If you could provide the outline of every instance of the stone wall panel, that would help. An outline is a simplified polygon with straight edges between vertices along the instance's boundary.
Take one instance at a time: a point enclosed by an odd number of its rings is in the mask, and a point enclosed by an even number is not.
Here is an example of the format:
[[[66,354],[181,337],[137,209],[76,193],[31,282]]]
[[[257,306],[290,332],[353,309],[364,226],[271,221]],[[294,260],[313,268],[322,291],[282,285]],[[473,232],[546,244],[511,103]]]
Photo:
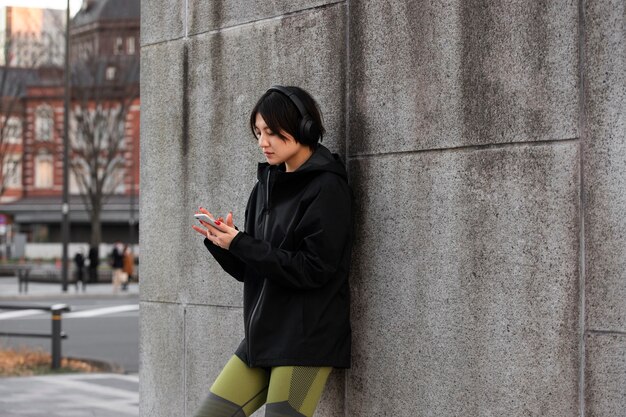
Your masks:
[[[585,53],[585,106],[587,134],[583,143],[585,216],[587,328],[594,330],[606,330],[626,332],[626,114],[626,14],[626,3],[616,0],[586,1],[585,18],[586,44]],[[626,407],[625,398],[622,406]]]
[[[585,389],[586,401],[586,416],[593,417],[621,416],[626,415],[626,334],[599,334],[595,333],[587,336],[586,343],[587,360],[586,365],[586,385]]]
[[[182,252],[186,250],[186,237],[193,220],[190,214],[181,212],[181,202],[184,198],[182,168],[185,164],[186,141],[184,133],[183,76],[184,43],[183,40],[142,47],[141,94],[143,103],[167,103],[167,105],[142,105],[141,128],[140,180],[141,184],[139,236],[141,251],[140,274],[141,278],[141,300],[162,301],[174,301],[178,299],[179,282],[186,266],[180,261]]]
[[[359,209],[356,217],[357,235],[352,273],[354,346],[353,369],[348,375],[347,409],[355,416],[401,415],[440,416],[465,415],[479,416],[578,415],[578,217],[578,145],[570,143],[553,144],[368,157],[352,159],[350,172]]]
[[[139,346],[140,368],[140,415],[144,417],[167,417],[181,415],[184,408],[184,335],[183,329],[184,309],[181,305],[160,303],[140,302],[140,342]]]
[[[186,1],[152,0],[143,0],[141,4],[141,45],[145,45],[155,43],[181,38],[185,36],[185,27]]]
[[[482,0],[444,2],[424,0],[387,2],[375,1],[354,2],[350,4],[349,30],[350,36],[350,154],[374,154],[497,143],[578,138],[578,89],[577,2],[572,0],[540,1],[510,0],[499,2],[486,2]]]

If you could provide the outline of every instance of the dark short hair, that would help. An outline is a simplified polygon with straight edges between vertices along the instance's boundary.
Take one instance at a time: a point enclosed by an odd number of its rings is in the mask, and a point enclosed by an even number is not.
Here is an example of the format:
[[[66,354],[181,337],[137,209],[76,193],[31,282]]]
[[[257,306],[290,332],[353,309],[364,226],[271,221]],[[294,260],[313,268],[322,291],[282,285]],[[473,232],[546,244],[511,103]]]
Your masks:
[[[298,128],[302,117],[296,105],[285,95],[277,91],[270,90],[263,94],[256,104],[251,112],[250,119],[250,127],[255,138],[256,138],[255,129],[256,115],[260,114],[269,128],[283,140],[288,139],[280,132],[285,132],[294,137],[295,141],[314,149],[317,145],[318,141],[321,141],[325,132],[322,122],[322,116],[317,103],[309,93],[299,87],[291,86],[285,88],[295,94],[302,103],[309,115],[315,122],[319,128],[320,134],[319,138],[304,138],[300,137]]]

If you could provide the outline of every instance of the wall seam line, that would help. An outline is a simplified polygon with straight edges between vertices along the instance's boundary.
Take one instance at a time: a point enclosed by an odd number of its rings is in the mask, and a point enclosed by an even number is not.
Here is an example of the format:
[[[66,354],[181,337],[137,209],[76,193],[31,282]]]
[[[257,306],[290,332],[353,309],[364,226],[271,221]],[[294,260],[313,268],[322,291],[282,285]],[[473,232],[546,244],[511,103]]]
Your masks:
[[[189,30],[189,15],[188,0],[185,0],[185,10],[184,29],[184,36],[186,40],[188,38]]]
[[[195,303],[185,303],[186,306],[210,307],[224,308],[233,309],[237,309],[239,310],[243,308],[243,306],[237,306],[217,304]],[[181,303],[177,301],[172,301],[150,300],[139,300],[140,303],[167,304],[172,305],[181,305]]]
[[[268,22],[274,20],[279,20],[318,10],[335,7],[335,6],[344,4],[345,0],[335,2],[297,10],[277,15],[259,19],[247,21],[214,29],[206,30],[192,33],[191,36],[204,35],[212,35],[233,30],[239,28],[253,25],[259,23]]]
[[[183,382],[183,402],[184,400],[183,409],[183,413],[185,417],[187,416],[187,396],[187,343],[186,320],[187,308],[186,304],[182,304],[183,310]]]
[[[584,68],[585,60],[584,49],[585,45],[584,8],[584,0],[578,0],[578,54],[579,76],[579,135],[580,139],[579,144],[579,260],[579,367],[578,383],[579,407],[579,413],[581,417],[585,417],[586,413],[585,384],[586,352],[585,338],[586,334],[586,266],[585,259],[586,255],[585,238],[585,220],[586,206],[584,174],[584,141],[586,137],[585,88]]]
[[[168,39],[152,42],[148,42],[141,45],[140,48],[155,46],[156,46],[160,45],[179,40],[184,39],[187,37],[184,35]]]
[[[572,142],[579,142],[581,138],[567,138],[563,139],[527,141],[523,142],[508,142],[488,144],[472,145],[468,145],[455,147],[439,148],[424,149],[401,151],[381,153],[371,154],[355,154],[347,156],[350,159],[357,159],[373,157],[390,156],[424,153],[440,152],[459,151],[473,150],[496,149],[511,147],[534,146],[543,146],[559,144],[568,144]]]
[[[607,335],[622,336],[626,336],[626,331],[606,330],[587,330],[586,333],[588,335]]]
[[[346,168],[349,180],[353,180],[349,177],[350,173],[350,158],[348,158],[350,142],[350,88],[351,84],[350,71],[351,58],[350,39],[350,0],[345,0],[345,46],[346,50],[345,73],[345,94],[344,98],[345,102],[345,123],[344,132],[345,136],[344,141],[344,149],[346,156],[345,160]],[[344,417],[348,417],[348,372],[343,372],[343,386],[344,390],[343,395],[342,414]]]

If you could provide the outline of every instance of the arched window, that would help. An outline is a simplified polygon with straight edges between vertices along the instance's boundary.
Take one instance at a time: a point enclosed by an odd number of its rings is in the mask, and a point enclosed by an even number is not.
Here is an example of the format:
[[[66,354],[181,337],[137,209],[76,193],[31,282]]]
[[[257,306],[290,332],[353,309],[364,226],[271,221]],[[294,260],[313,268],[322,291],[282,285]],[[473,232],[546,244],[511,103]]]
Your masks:
[[[9,188],[21,188],[22,184],[21,155],[19,154],[12,155],[5,156],[4,162],[2,166],[3,171],[4,185]]]
[[[22,142],[22,122],[18,117],[12,116],[5,120],[4,134],[5,143],[17,144]]]
[[[35,116],[35,139],[42,141],[51,141],[53,137],[54,116],[52,107],[46,104],[40,106],[36,109]]]

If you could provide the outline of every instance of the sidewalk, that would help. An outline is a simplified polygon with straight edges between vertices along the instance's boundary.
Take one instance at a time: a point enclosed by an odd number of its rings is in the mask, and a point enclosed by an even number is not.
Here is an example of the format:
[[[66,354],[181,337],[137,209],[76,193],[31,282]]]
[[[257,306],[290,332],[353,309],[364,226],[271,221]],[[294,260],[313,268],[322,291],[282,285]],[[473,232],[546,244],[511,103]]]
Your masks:
[[[81,417],[87,416],[108,417],[137,417],[139,413],[138,375],[102,374],[62,374],[64,375],[46,376],[22,377],[0,378],[0,416],[7,417]]]
[[[102,283],[88,284],[84,293],[80,287],[78,292],[74,284],[70,284],[66,293],[62,292],[62,286],[58,283],[44,283],[32,282],[28,284],[28,293],[18,293],[18,282],[16,277],[0,277],[0,301],[20,301],[35,300],[53,297],[60,300],[65,299],[72,299],[84,297],[111,298],[115,298],[136,297],[139,293],[139,284],[135,282],[130,284],[127,291],[119,291],[116,295],[113,292],[111,283]]]
[[[0,417],[81,417],[85,416],[108,417],[138,417],[138,375],[74,373],[69,374],[23,377],[0,378]],[[63,294],[61,285],[57,283],[28,283],[28,294],[19,294],[17,278],[11,277],[0,277],[0,303],[4,301],[22,301],[26,302],[52,299],[70,303],[72,299],[88,298],[111,299],[120,298],[137,298],[139,291],[139,283],[130,283],[128,289],[114,294],[111,283],[88,284],[84,293],[80,288],[78,292],[73,284],[68,286],[68,291]]]

